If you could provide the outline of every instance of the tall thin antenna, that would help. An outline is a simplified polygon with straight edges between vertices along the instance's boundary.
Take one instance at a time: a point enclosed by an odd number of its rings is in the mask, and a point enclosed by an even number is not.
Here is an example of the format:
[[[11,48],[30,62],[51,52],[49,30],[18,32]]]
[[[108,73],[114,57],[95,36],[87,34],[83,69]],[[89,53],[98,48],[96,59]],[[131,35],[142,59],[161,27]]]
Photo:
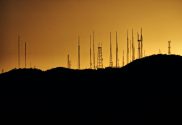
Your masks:
[[[141,54],[140,47],[140,43],[139,34],[137,32],[138,44],[138,56],[139,60],[141,57],[140,52]]]
[[[69,53],[67,56],[67,65],[70,70],[71,67],[71,63]]]
[[[91,43],[91,34],[90,36],[90,69],[92,69],[92,56]]]
[[[124,49],[123,52],[123,67],[125,65],[124,62]]]
[[[69,53],[67,56],[67,67],[70,68],[69,65]]]
[[[142,31],[142,27],[141,30],[141,36],[140,40],[141,44],[141,59],[143,56],[143,38]]]
[[[25,41],[25,69],[26,67],[27,54],[26,56],[27,53],[27,46]]]
[[[129,59],[131,63],[132,59],[132,41],[130,39],[130,46],[129,44],[130,48],[130,57],[129,58],[131,59]]]
[[[133,29],[132,30],[132,61],[136,60],[135,59],[135,51],[134,42]]]
[[[80,36],[78,36],[78,69],[80,69]]]
[[[128,29],[127,31],[127,65],[129,62],[129,42],[128,33]]]
[[[112,49],[111,36],[111,31],[110,34],[110,65],[109,63],[110,67],[113,67],[112,54]]]
[[[18,35],[18,68],[20,68],[20,35]]]
[[[31,53],[30,55],[30,49],[27,48],[28,52],[27,54],[29,62],[30,62],[30,69],[31,67],[31,55],[30,57]],[[30,43],[27,47],[31,48],[30,45]],[[28,65],[28,63],[26,64]],[[28,67],[29,66],[27,66],[27,67]]]
[[[95,65],[95,50],[94,43],[94,39],[95,35],[94,37],[95,33],[93,31],[93,68],[95,69],[96,68]]]
[[[118,66],[118,46],[117,35],[117,31],[116,33],[116,69]]]
[[[170,56],[171,52],[171,41],[168,41],[168,53]]]

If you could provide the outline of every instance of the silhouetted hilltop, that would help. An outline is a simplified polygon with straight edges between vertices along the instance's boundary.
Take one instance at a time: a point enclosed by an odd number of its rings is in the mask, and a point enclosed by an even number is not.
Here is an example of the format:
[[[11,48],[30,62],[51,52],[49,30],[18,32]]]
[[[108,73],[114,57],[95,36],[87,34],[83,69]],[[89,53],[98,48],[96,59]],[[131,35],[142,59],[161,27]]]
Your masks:
[[[156,71],[154,75],[157,73],[158,75],[158,72],[171,74],[171,72],[168,72],[169,71],[173,70],[175,71],[179,70],[178,71],[182,69],[182,57],[177,55],[162,55],[158,54],[160,55],[154,55],[146,57],[141,59],[137,59],[134,61],[121,68],[112,68],[108,67],[104,69],[94,70],[90,69],[78,70],[70,69],[62,67],[61,67],[50,69],[46,71],[42,71],[39,69],[14,69],[2,74],[0,74],[0,77],[1,79],[11,77],[16,77],[20,76],[22,78],[26,78],[26,76],[33,77],[37,77],[39,75],[62,76],[69,76],[74,75],[79,73],[80,74],[85,76],[89,75],[100,74],[104,75],[108,74],[112,76],[113,73],[116,73],[121,72],[117,75],[125,75],[121,73],[137,73],[136,76],[139,73],[143,73],[143,71],[144,71],[150,74],[150,73],[154,73],[154,71]],[[168,71],[166,72],[163,71]]]
[[[138,70],[140,73],[143,69],[145,71],[149,70],[154,71],[154,69],[162,72],[164,70],[178,70],[182,68],[182,57],[178,55],[164,55],[158,54],[160,55],[154,55],[150,56],[140,59],[138,59],[132,62],[126,66],[125,67],[126,70]]]
[[[72,111],[81,112],[87,114],[87,118],[84,114],[82,118],[85,124],[89,124],[89,117],[91,117],[89,112],[124,112],[129,116],[122,115],[124,121],[126,121],[132,124],[137,122],[127,121],[127,120],[135,118],[135,120],[141,119],[140,123],[149,124],[148,120],[155,125],[155,120],[160,120],[164,121],[163,116],[171,111],[175,114],[182,111],[181,107],[182,103],[180,102],[182,93],[181,81],[182,63],[182,57],[175,55],[154,55],[139,59],[138,59],[121,68],[110,68],[108,67],[104,69],[94,70],[90,69],[80,70],[76,70],[60,67],[44,71],[37,69],[14,69],[0,75],[0,84],[1,94],[4,98],[5,102],[3,111]],[[112,119],[110,119],[109,123],[116,124],[116,122],[124,123],[119,117],[118,113],[112,115]],[[129,115],[134,112],[139,114],[132,116]],[[97,120],[92,124],[102,124],[102,122],[96,122]],[[151,114],[156,114],[152,116]]]
[[[12,79],[21,79],[19,80],[24,79],[25,79],[25,80],[29,78],[38,77],[44,72],[39,69],[34,69],[30,68],[32,69],[28,69],[22,68],[24,69],[13,69],[8,72],[6,72],[2,74],[0,74],[0,78],[5,78],[9,79],[7,78]]]
[[[0,75],[0,81],[5,88],[7,87],[8,91],[13,86],[11,93],[17,90],[20,92],[24,90],[23,87],[24,87],[28,90],[24,91],[29,94],[31,90],[36,90],[33,94],[39,93],[44,94],[50,93],[52,94],[58,92],[62,88],[67,88],[76,90],[85,87],[90,91],[92,89],[106,91],[102,88],[117,90],[117,89],[128,92],[128,91],[133,93],[135,92],[138,94],[144,92],[150,94],[160,94],[158,93],[165,94],[181,94],[181,85],[179,81],[181,81],[182,63],[182,57],[175,55],[153,55],[140,59],[138,59],[121,68],[109,68],[94,70],[90,69],[80,70],[69,69],[61,67],[51,69],[46,71],[42,71],[38,69],[14,69],[8,72],[4,73]],[[156,92],[151,92],[153,88]],[[46,92],[47,88],[51,91]],[[167,89],[173,90],[168,92]]]

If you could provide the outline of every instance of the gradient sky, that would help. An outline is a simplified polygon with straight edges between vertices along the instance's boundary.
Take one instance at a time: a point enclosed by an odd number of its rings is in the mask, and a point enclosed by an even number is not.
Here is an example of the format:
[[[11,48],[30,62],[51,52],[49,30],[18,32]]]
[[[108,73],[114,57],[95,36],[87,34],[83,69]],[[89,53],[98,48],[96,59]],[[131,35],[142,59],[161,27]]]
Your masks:
[[[126,32],[129,31],[130,37],[132,27],[134,31],[135,49],[137,46],[136,35],[140,30],[141,26],[143,28],[144,48],[146,55],[157,54],[160,48],[162,53],[167,53],[167,49],[168,45],[166,41],[171,40],[172,49],[172,53],[182,55],[182,0],[0,0],[0,69],[9,70],[18,66],[17,56],[18,51],[17,49],[18,33],[21,37],[21,67],[24,67],[24,42],[27,42],[28,49],[27,62],[28,67],[31,65],[44,70],[60,66],[65,68],[67,65],[67,54],[70,54],[72,68],[77,68],[77,42],[78,34],[80,35],[81,53],[81,68],[89,68],[89,37],[93,30],[95,33],[95,51],[99,41],[102,42],[103,48],[103,56],[104,66],[109,66],[109,32],[112,32],[113,52],[113,61],[115,65],[115,32],[118,31],[119,55],[119,64],[122,65],[122,51],[126,49]]]

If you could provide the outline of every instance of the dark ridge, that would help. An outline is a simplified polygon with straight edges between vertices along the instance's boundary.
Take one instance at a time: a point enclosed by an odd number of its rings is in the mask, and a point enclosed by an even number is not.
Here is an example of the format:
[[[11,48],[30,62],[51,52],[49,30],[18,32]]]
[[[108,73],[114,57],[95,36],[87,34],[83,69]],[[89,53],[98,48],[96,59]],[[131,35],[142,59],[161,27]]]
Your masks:
[[[175,124],[181,123],[181,117],[177,114],[182,112],[182,102],[181,104],[182,94],[181,78],[182,70],[182,57],[177,55],[153,55],[141,59],[137,59],[122,68],[112,68],[108,67],[104,69],[94,70],[90,69],[80,70],[76,70],[59,67],[45,71],[42,71],[38,69],[14,69],[0,75],[0,89],[3,105],[2,111],[53,111],[78,112],[72,118],[77,116],[78,121],[73,124],[125,124],[126,121],[129,124],[164,124],[168,123]]]
[[[182,67],[181,65],[182,59],[182,57],[178,55],[164,55],[158,54],[160,55],[154,55],[150,56],[140,59],[138,59],[130,63],[126,66],[125,65],[126,70],[128,68],[132,69],[133,68],[135,69],[139,67],[140,68],[141,66],[141,69],[145,69],[144,67],[152,69],[154,68],[158,68],[158,70],[161,70],[160,67],[165,68],[176,68],[178,65],[178,67]]]
[[[16,76],[21,75],[30,75],[39,74],[43,72],[42,70],[33,68],[25,69],[27,68],[15,69],[17,68],[13,69],[7,72],[0,74],[1,78],[3,76],[4,77],[8,77],[12,75],[15,75],[13,76],[18,75]]]

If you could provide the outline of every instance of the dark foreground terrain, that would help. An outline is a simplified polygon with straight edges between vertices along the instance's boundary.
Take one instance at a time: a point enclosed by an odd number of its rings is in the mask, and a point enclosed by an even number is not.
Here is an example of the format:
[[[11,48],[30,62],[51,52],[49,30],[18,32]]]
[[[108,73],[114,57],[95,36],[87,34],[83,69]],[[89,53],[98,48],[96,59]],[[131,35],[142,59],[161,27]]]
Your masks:
[[[68,123],[88,125],[103,124],[145,124],[143,125],[152,124],[150,125],[159,124],[182,124],[182,57],[173,55],[155,55],[136,60],[122,68],[110,68],[95,70],[74,70],[63,68],[57,68],[45,71],[43,71],[36,69],[15,69],[0,75],[1,105],[0,110],[9,112],[14,111],[19,111],[32,112],[37,111],[50,112],[48,111],[62,112],[64,117]]]

